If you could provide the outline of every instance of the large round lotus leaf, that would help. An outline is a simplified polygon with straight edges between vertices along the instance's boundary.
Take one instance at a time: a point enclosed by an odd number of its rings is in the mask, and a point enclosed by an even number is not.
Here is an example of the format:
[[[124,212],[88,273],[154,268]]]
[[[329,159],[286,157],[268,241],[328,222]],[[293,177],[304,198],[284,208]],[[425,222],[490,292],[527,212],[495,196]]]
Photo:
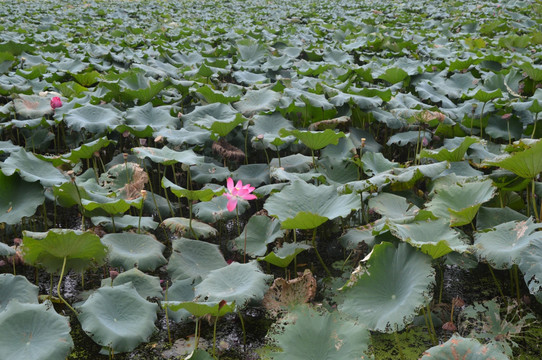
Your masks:
[[[26,263],[36,266],[37,265],[43,266],[50,272],[59,272],[63,266],[64,258],[66,258],[66,269],[71,269],[77,272],[82,272],[95,264],[98,265],[102,263],[107,253],[107,247],[103,245],[98,236],[91,232],[85,232],[63,229],[52,229],[44,233],[33,233],[26,231],[23,232],[23,255]]]
[[[426,209],[430,211],[436,216],[450,221],[451,226],[460,226],[468,224],[473,220],[476,215],[478,210],[483,203],[493,198],[496,189],[493,185],[491,180],[484,180],[486,181],[467,182],[450,185],[446,185],[441,188],[434,190],[435,194],[432,199],[427,205]]]
[[[163,221],[162,225],[168,228],[172,231],[183,236],[192,236],[194,232],[198,238],[207,238],[216,236],[218,232],[215,228],[205,223],[195,220],[191,221],[191,229],[190,226],[190,219],[186,218],[176,217],[174,218],[169,218]]]
[[[464,338],[454,334],[448,341],[443,344],[433,347],[424,352],[421,360],[447,360],[451,359],[472,360],[508,360],[509,358],[500,350],[498,346],[492,344],[482,345],[477,339]]]
[[[462,241],[459,233],[450,227],[447,221],[442,219],[431,221],[417,221],[406,224],[398,224],[387,222],[392,233],[397,237],[415,247],[420,248],[422,252],[428,254],[434,259],[441,257],[453,251],[460,253],[465,252],[469,246]]]
[[[178,311],[182,309],[186,310],[193,315],[197,317],[201,317],[207,315],[218,317],[224,316],[226,314],[235,311],[235,302],[229,303],[225,301],[215,302],[197,302],[191,301],[187,302],[169,301],[163,303],[164,306],[174,311]]]
[[[203,156],[198,155],[191,149],[180,151],[172,150],[166,146],[162,148],[140,147],[136,147],[131,149],[138,158],[143,160],[147,158],[151,159],[155,163],[160,163],[164,165],[172,165],[177,163],[181,163],[187,165],[193,165],[202,164],[205,162]]]
[[[241,235],[234,239],[230,243],[234,249],[243,253],[245,249],[245,240],[246,242],[246,253],[253,257],[266,255],[267,249],[267,245],[282,237],[284,233],[280,228],[280,222],[272,219],[266,216],[255,215],[250,218]]]
[[[22,303],[38,303],[38,294],[39,288],[35,285],[31,283],[23,276],[8,274],[0,274],[0,312],[4,309],[9,302],[14,299]]]
[[[526,216],[508,207],[501,208],[485,207],[482,206],[479,210],[476,219],[476,227],[478,231],[488,229],[509,221],[520,220],[525,220],[528,218]]]
[[[166,128],[154,132],[154,136],[162,136],[171,144],[175,146],[180,146],[185,144],[194,145],[203,145],[210,140],[211,133],[207,130],[205,130],[193,125],[189,125],[182,128],[178,130],[174,130]]]
[[[208,130],[221,137],[224,137],[237,126],[247,120],[242,115],[233,109],[229,104],[215,103],[196,107],[196,109],[190,113],[182,116],[181,120],[186,124],[192,124]]]
[[[169,260],[168,269],[171,278],[179,280],[184,279],[200,277],[204,277],[208,275],[210,271],[227,266],[227,264],[219,250],[217,245],[202,241],[180,238],[173,241],[172,245],[173,251]]]
[[[102,243],[110,248],[108,257],[111,266],[117,266],[129,269],[136,267],[143,271],[152,271],[167,262],[162,253],[166,246],[158,242],[154,236],[150,235],[124,232],[116,234],[107,234],[102,237]]]
[[[281,137],[285,137],[289,135],[293,135],[309,148],[313,150],[318,150],[323,148],[331,144],[336,145],[341,137],[345,137],[345,134],[342,132],[338,132],[338,133],[333,130],[329,129],[322,131],[311,131],[291,130],[281,129],[279,133]]]
[[[125,124],[118,127],[116,131],[123,132],[127,130],[139,137],[149,137],[153,135],[153,131],[162,129],[163,128],[169,128],[176,129],[179,123],[179,119],[170,115],[171,106],[153,107],[152,103],[147,103],[147,104],[130,108],[126,111]]]
[[[17,301],[11,301],[4,310],[0,312],[0,358],[12,360],[63,360],[68,356],[73,346],[68,319],[56,313],[52,307],[45,304],[22,304]]]
[[[53,110],[50,104],[51,98],[42,96],[32,95],[28,95],[20,94],[19,97],[13,100],[14,109],[18,119],[28,119],[41,118],[47,115],[52,115],[54,111]]]
[[[232,173],[232,178],[236,181],[241,180],[245,185],[249,184],[255,187],[259,186],[262,184],[270,184],[269,166],[266,164],[249,164],[247,165],[242,165]]]
[[[147,341],[155,329],[154,323],[157,317],[157,304],[151,303],[142,298],[131,283],[110,287],[102,287],[97,290],[78,308],[80,312],[78,318],[84,331],[97,343],[103,346],[110,347],[116,352],[122,352],[131,351],[141,343]]]
[[[284,359],[289,360],[324,360],[333,359],[340,360],[363,359],[374,359],[368,350],[371,341],[369,332],[365,324],[342,318],[338,312],[317,311],[305,306],[301,306],[288,313],[271,331],[269,336],[274,345],[278,346],[283,352],[274,352],[269,354],[271,359],[276,360]]]
[[[292,122],[286,119],[278,112],[268,115],[256,115],[253,119],[254,124],[248,127],[248,131],[252,138],[251,140],[252,144],[256,149],[267,148],[274,150],[281,150],[288,146],[295,138],[292,136],[282,137],[279,135],[279,131],[284,128],[288,130],[294,129]]]
[[[193,205],[193,210],[196,217],[204,222],[215,223],[221,220],[225,221],[235,219],[238,211],[239,216],[244,213],[249,207],[249,202],[239,198],[236,211],[228,211],[227,206],[228,200],[226,196],[217,196],[206,202],[201,202]]]
[[[340,295],[345,301],[339,306],[340,310],[356,318],[361,322],[367,325],[369,329],[382,332],[391,332],[403,330],[412,320],[420,308],[424,306],[431,298],[434,281],[434,270],[431,265],[431,258],[405,243],[400,243],[396,249],[393,244],[385,242],[374,247],[371,255],[366,264],[360,266],[353,272],[353,279],[344,287],[344,293]]]
[[[112,281],[112,286],[117,286],[131,282],[141,297],[145,299],[150,298],[156,298],[161,299],[163,298],[162,289],[160,285],[160,280],[158,277],[149,275],[135,268],[133,268],[120,274]],[[111,286],[111,278],[102,279],[102,287]]]
[[[2,171],[5,175],[10,176],[17,172],[25,181],[32,182],[39,181],[44,187],[48,187],[61,184],[69,181],[69,177],[56,168],[50,163],[37,158],[34,154],[22,150],[12,152],[8,158],[1,164]]]
[[[213,181],[214,180],[219,183],[225,181],[229,177],[231,177],[231,173],[229,169],[212,163],[203,163],[205,164],[196,165],[191,168],[191,176],[192,180],[201,184],[205,184]]]
[[[195,298],[200,301],[209,302],[219,302],[223,300],[230,302],[234,301],[238,306],[243,307],[250,301],[260,301],[269,287],[268,283],[273,280],[273,276],[264,274],[259,268],[257,262],[252,262],[246,264],[234,263],[222,268],[211,271],[195,289]]]
[[[109,129],[113,129],[121,124],[122,116],[121,112],[112,106],[100,106],[89,104],[68,111],[64,116],[64,120],[69,128],[74,131],[80,132],[83,128],[92,133],[100,134],[104,133]]]
[[[195,292],[194,287],[201,281],[200,277],[193,279],[190,278],[181,280],[175,280],[171,286],[167,290],[165,294],[165,300],[170,303],[175,302],[189,302],[193,300]],[[191,313],[187,310],[183,308],[175,311],[170,309],[168,311],[168,316],[176,322],[180,322],[184,321],[190,317]]]
[[[333,219],[339,217],[346,217],[351,211],[360,208],[360,203],[359,198],[356,194],[339,195],[335,187],[323,185],[317,186],[300,181],[294,181],[291,185],[284,187],[281,192],[271,195],[263,205],[270,215],[278,217],[281,222],[283,228],[294,229],[312,229],[317,227],[329,219]]]
[[[500,224],[486,232],[476,233],[474,245],[480,258],[484,259],[495,268],[500,269],[508,269],[513,265],[521,262],[526,250],[532,242],[542,240],[542,233],[536,230],[542,228],[542,224],[538,224],[534,223],[532,218],[522,221],[512,221]]]
[[[9,225],[19,224],[23,217],[29,217],[34,215],[38,206],[42,204],[45,199],[43,187],[38,182],[32,183],[21,180],[18,174],[14,174],[11,176],[7,176],[0,170],[0,187],[2,190],[0,193],[0,223],[5,223]]]

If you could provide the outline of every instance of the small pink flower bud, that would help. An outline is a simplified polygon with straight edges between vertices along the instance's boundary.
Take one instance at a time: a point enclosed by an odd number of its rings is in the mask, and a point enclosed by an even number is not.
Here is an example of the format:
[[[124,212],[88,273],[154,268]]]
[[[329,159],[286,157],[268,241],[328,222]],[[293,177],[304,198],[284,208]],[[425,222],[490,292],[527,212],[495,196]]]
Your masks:
[[[61,97],[53,97],[50,102],[50,105],[53,110],[62,106],[62,102],[60,98]]]

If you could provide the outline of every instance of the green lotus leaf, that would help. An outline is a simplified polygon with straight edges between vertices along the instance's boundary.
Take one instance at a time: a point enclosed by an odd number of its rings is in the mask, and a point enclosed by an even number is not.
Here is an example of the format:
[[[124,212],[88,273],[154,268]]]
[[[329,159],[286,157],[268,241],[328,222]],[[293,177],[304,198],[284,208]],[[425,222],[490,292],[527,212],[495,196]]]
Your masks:
[[[70,333],[70,326],[67,318],[56,313],[51,304],[22,304],[17,301],[11,301],[0,315],[0,347],[2,351],[2,359],[24,360],[28,359],[39,360],[63,360],[69,355],[74,345]]]
[[[193,125],[189,125],[184,127],[179,130],[174,130],[167,128],[163,128],[160,130],[154,132],[154,136],[162,136],[171,144],[175,146],[180,146],[185,144],[194,145],[203,145],[210,140],[211,132],[207,130],[205,130]]]
[[[490,160],[483,161],[483,164],[497,166],[513,172],[517,175],[527,179],[532,179],[542,172],[542,141],[538,141],[528,149],[519,152],[515,152],[510,155],[503,155]]]
[[[218,302],[185,302],[170,301],[166,302],[162,302],[163,306],[174,311],[182,309],[186,310],[196,317],[200,317],[204,316],[209,315],[216,317],[220,317],[235,311],[236,307],[235,302],[228,303],[220,301]]]
[[[226,196],[217,196],[206,202],[201,202],[193,205],[193,210],[196,217],[201,220],[210,223],[215,223],[221,220],[224,221],[230,220],[236,218],[238,212],[240,215],[245,213],[250,208],[249,202],[245,200],[239,199],[237,205],[236,211],[228,211],[227,206],[228,200]]]
[[[78,318],[84,331],[99,345],[112,348],[117,353],[131,351],[141,343],[146,342],[155,330],[154,323],[157,317],[157,304],[151,303],[142,298],[131,283],[110,287],[102,287],[97,290],[78,308],[80,312]]]
[[[39,181],[44,187],[48,187],[61,184],[69,181],[69,177],[56,168],[51,164],[36,157],[33,153],[27,152],[23,149],[12,152],[8,158],[0,165],[3,173],[8,176],[10,176],[17,171],[21,178],[28,182],[32,182]]]
[[[190,355],[185,358],[185,360],[213,360],[214,358],[208,353],[204,350],[199,349],[195,349]]]
[[[290,243],[284,243],[280,248],[268,254],[264,257],[257,258],[260,261],[265,261],[273,265],[283,268],[287,267],[294,259],[298,254],[305,250],[312,248],[311,246],[306,244]]]
[[[255,187],[259,186],[263,184],[267,184],[271,183],[269,171],[269,166],[266,164],[248,164],[239,166],[232,174],[232,178],[236,181],[241,180],[245,185],[249,184]]]
[[[121,273],[113,279],[109,278],[103,279],[101,283],[101,287],[112,286],[117,286],[131,282],[138,293],[143,299],[154,298],[163,299],[162,289],[160,285],[160,279],[156,276],[152,276],[145,273],[136,268],[132,268],[129,270]]]
[[[433,150],[429,149],[422,149],[419,155],[420,158],[432,158],[438,161],[451,161],[451,162],[463,160],[465,153],[470,146],[475,143],[479,141],[477,138],[469,137],[463,138],[455,138],[451,141],[445,140],[445,144],[442,148]],[[458,144],[459,140],[461,142]]]
[[[211,271],[225,267],[227,264],[217,245],[202,241],[181,238],[173,240],[172,246],[173,250],[172,254],[169,260],[168,271],[172,279],[180,280],[199,277],[206,277]]]
[[[147,78],[142,70],[136,69],[121,74],[119,80],[107,81],[102,81],[100,85],[110,90],[111,94],[109,97],[124,101],[142,104],[144,104],[150,101],[154,98],[165,88],[171,83],[167,80],[154,82]]]
[[[67,111],[64,115],[64,119],[69,129],[80,133],[83,128],[92,133],[101,134],[120,125],[122,117],[121,112],[112,106],[100,106],[89,104]]]
[[[38,303],[38,297],[39,287],[29,282],[26,277],[18,275],[17,276],[5,273],[0,275],[0,289],[3,289],[0,293],[0,312],[3,311],[11,300],[16,300],[20,303],[30,303],[34,304]]]
[[[279,162],[277,158],[272,159],[270,162],[271,167],[279,168],[283,168],[285,171],[295,173],[304,173],[309,172],[313,164],[311,157],[302,154],[298,153],[297,154],[289,155],[281,158],[279,167]]]
[[[401,224],[388,222],[389,227],[393,235],[415,247],[420,248],[422,252],[429,255],[434,259],[441,257],[453,251],[460,253],[467,251],[468,246],[461,238],[458,232],[450,227],[448,221],[441,219],[431,221],[416,221],[411,223]]]
[[[485,360],[489,359],[500,360],[508,360],[509,358],[500,350],[498,346],[492,344],[482,345],[477,339],[464,338],[454,334],[450,339],[443,344],[430,348],[423,353],[421,360],[446,360],[456,358],[460,358],[466,360]]]
[[[373,176],[379,173],[383,172],[399,167],[399,163],[392,162],[385,158],[383,154],[378,152],[367,152],[363,154],[361,161],[363,165],[363,170],[365,174],[369,176]]]
[[[116,141],[110,140],[106,137],[102,137],[98,139],[82,145],[78,148],[74,149],[68,154],[62,156],[62,158],[69,160],[73,163],[77,163],[81,159],[88,159],[95,155],[94,153],[112,144],[116,144]]]
[[[20,97],[13,100],[14,109],[19,119],[30,119],[41,118],[47,115],[52,115],[53,113],[50,103],[51,98],[42,96],[32,95],[28,95],[20,94]]]
[[[190,219],[181,217],[176,217],[172,218],[165,219],[165,220],[160,224],[168,228],[173,232],[178,233],[182,236],[188,236],[192,235],[192,231],[193,230],[199,238],[206,238],[213,237],[217,236],[218,232],[215,228],[205,223],[195,220],[191,220],[191,230],[190,227]]]
[[[281,150],[294,140],[294,136],[281,137],[279,133],[282,128],[289,130],[294,129],[292,122],[283,117],[280,112],[276,112],[269,115],[257,115],[251,120],[255,123],[247,129],[252,138],[251,141],[253,147],[257,149],[265,148],[269,148],[273,150]]]
[[[284,236],[284,232],[280,228],[280,222],[272,219],[266,216],[258,215],[253,215],[248,221],[241,235],[231,241],[230,245],[235,250],[244,253],[245,243],[246,240],[246,253],[253,257],[262,256],[266,254],[267,250],[267,245]]]
[[[212,302],[218,302],[223,300],[227,302],[235,302],[239,308],[243,308],[250,301],[261,301],[265,293],[269,287],[269,282],[273,280],[273,275],[267,275],[260,270],[257,262],[251,262],[246,264],[234,263],[227,266],[210,271],[208,275],[195,288],[195,299],[199,301]]]
[[[532,218],[521,221],[511,221],[497,225],[485,232],[476,233],[474,245],[480,258],[484,259],[495,268],[500,269],[508,269],[514,264],[520,264],[522,257],[526,254],[526,250],[531,243],[542,240],[542,233],[535,230],[542,228],[542,224],[534,223]]]
[[[186,123],[195,125],[207,130],[221,137],[225,137],[231,131],[240,124],[247,120],[238,112],[233,109],[230,105],[218,103],[214,103],[208,105],[200,106],[190,113],[182,116],[181,120],[186,124]]]
[[[335,187],[323,185],[316,186],[300,181],[294,181],[291,185],[284,187],[280,193],[272,194],[267,200],[264,205],[269,214],[278,218],[281,223],[283,228],[292,229],[312,229],[317,227],[329,219],[334,219],[338,217],[346,217],[353,209],[358,209],[360,205],[358,196],[353,194],[343,195],[338,195]]]
[[[99,197],[94,199],[94,195],[100,195],[105,192],[107,197],[118,196],[123,198],[129,203],[137,208],[140,208],[141,200],[141,192],[148,181],[148,173],[140,166],[133,162],[125,162],[127,163],[118,164],[111,166],[106,172],[101,174],[98,180],[101,187],[93,186],[94,190],[89,192],[90,199],[100,202],[109,202]],[[91,181],[95,186],[95,178],[90,178],[85,185],[88,185]]]
[[[165,190],[169,188],[171,192],[180,198],[182,197],[186,198],[190,201],[202,201],[204,202],[209,201],[213,198],[221,195],[224,193],[224,189],[220,189],[216,191],[211,190],[213,189],[208,188],[197,190],[189,190],[181,187],[173,183],[164,176],[162,179],[162,186]]]
[[[247,117],[251,117],[258,113],[267,111],[271,111],[275,109],[278,104],[281,97],[281,94],[270,89],[266,88],[267,89],[254,90],[250,90],[237,102],[233,104],[233,107]]]
[[[16,252],[13,248],[2,242],[0,242],[0,256],[12,256],[16,254]]]
[[[312,150],[318,150],[323,148],[331,144],[337,145],[339,139],[345,137],[345,134],[342,132],[338,132],[338,133],[333,130],[329,129],[322,131],[309,131],[280,129],[279,134],[280,136],[285,137],[291,135],[298,139],[306,146]]]
[[[502,223],[517,220],[519,221],[528,219],[526,216],[508,207],[501,208],[497,208],[485,207],[482,206],[479,210],[476,219],[476,226],[478,231],[486,229],[492,228]]]
[[[208,86],[205,85],[200,87],[195,91],[200,94],[201,94],[207,103],[218,103],[229,104],[233,102],[238,101],[241,97],[241,95],[228,96],[224,93],[220,91],[217,91]]]
[[[499,98],[503,97],[503,95],[501,89],[495,89],[497,90],[487,92],[481,89],[480,88],[473,96],[473,98],[479,101],[484,103]]]
[[[205,184],[211,182],[214,180],[219,183],[225,181],[229,177],[231,177],[231,173],[229,169],[225,167],[211,163],[206,163],[202,164],[195,165],[190,168],[192,180],[201,184]]]
[[[170,115],[171,106],[153,107],[152,103],[147,103],[146,105],[129,108],[126,112],[125,123],[116,128],[120,132],[128,131],[138,137],[148,137],[152,136],[154,131],[166,128],[176,129],[179,123],[179,119]]]
[[[39,183],[22,181],[18,173],[11,176],[7,176],[0,170],[0,187],[2,190],[0,193],[0,223],[4,223],[10,225],[14,225],[19,223],[23,217],[29,217],[33,215],[38,207],[43,203],[45,199],[43,187]]]
[[[396,223],[409,221],[414,219],[419,210],[417,206],[408,202],[406,198],[390,193],[381,193],[374,197],[370,198],[368,203],[369,207],[379,214]]]
[[[381,79],[386,81],[392,84],[395,84],[408,78],[409,78],[409,74],[407,72],[400,68],[392,67],[393,68],[388,68],[384,73],[379,76],[378,75],[378,79]]]
[[[353,250],[365,247],[372,248],[375,243],[375,236],[373,233],[373,224],[371,224],[365,228],[357,229],[359,228],[351,228],[347,230],[345,234],[338,238],[340,243],[345,249],[349,250]]]
[[[530,293],[534,295],[539,302],[542,303],[542,241],[536,239],[530,243],[530,245],[522,252],[522,256],[520,258],[519,268],[523,274],[525,282],[529,289]]]
[[[156,163],[160,163],[164,165],[172,165],[177,163],[181,163],[190,166],[204,163],[204,157],[196,154],[192,149],[181,151],[172,150],[166,146],[160,149],[148,147],[140,147],[132,148],[132,150],[138,158],[143,160],[147,157]]]
[[[338,312],[317,311],[307,306],[299,306],[291,311],[271,329],[268,335],[272,343],[282,350],[269,353],[270,359],[277,360],[303,360],[307,359],[320,360],[335,359],[339,360],[360,359],[373,359],[373,355],[369,351],[369,346],[371,342],[370,334],[365,325],[342,317]]]
[[[165,293],[165,299],[168,301],[162,302],[162,306],[172,304],[173,302],[177,303],[186,302],[191,302],[194,298],[194,286],[202,280],[199,277],[195,279],[189,278],[181,280],[174,280],[172,285],[169,287]],[[168,307],[168,317],[178,323],[183,322],[188,319],[192,315],[186,309],[173,310]]]
[[[81,272],[89,268],[94,264],[98,265],[102,264],[107,254],[107,247],[101,243],[100,238],[92,232],[85,232],[63,229],[50,229],[49,231],[40,233],[23,232],[23,255],[26,263],[36,266],[39,265],[45,267],[48,272],[59,272],[63,266],[64,259],[66,259],[66,268],[71,269],[77,272]]]
[[[139,229],[139,228],[143,231],[150,230],[154,230],[158,227],[159,223],[155,222],[151,216],[143,217],[128,215],[121,216],[115,216],[114,219],[115,225],[115,229],[127,229],[132,228]],[[113,229],[111,217],[100,216],[96,216],[91,218],[92,224],[103,226],[108,231],[113,231]]]
[[[390,333],[404,329],[418,313],[419,309],[425,305],[431,298],[435,274],[431,264],[431,257],[421,253],[406,243],[400,243],[397,248],[391,243],[384,242],[374,246],[372,253],[366,264],[360,266],[353,272],[353,279],[343,288],[344,292],[341,296],[345,301],[339,306],[339,310],[357,319],[366,325],[371,330]]]
[[[126,200],[122,198],[113,198],[102,195],[94,194],[90,197],[94,200],[82,199],[81,202],[83,208],[88,211],[102,210],[111,215],[124,213],[129,210],[133,206],[139,209],[141,206],[141,200],[137,199],[133,200]]]
[[[76,81],[83,86],[88,87],[94,85],[99,82],[102,76],[99,72],[98,72],[94,70],[92,71],[88,71],[81,73],[75,74],[71,74]]]
[[[451,226],[459,226],[468,224],[473,220],[481,205],[489,200],[494,196],[496,188],[492,184],[492,180],[457,183],[452,185],[445,185],[441,188],[434,190],[435,194],[431,200],[426,206],[427,210],[432,212],[436,216],[449,221]]]
[[[242,84],[249,85],[255,85],[259,83],[264,83],[268,81],[269,80],[265,75],[247,71],[236,71],[232,73],[234,77],[237,82]]]
[[[125,269],[130,269],[135,267],[143,271],[153,271],[158,267],[163,265],[167,262],[162,253],[166,246],[157,241],[155,237],[151,235],[130,233],[125,232],[116,234],[107,234],[102,237],[102,243],[109,247],[109,262],[111,266],[123,267]]]

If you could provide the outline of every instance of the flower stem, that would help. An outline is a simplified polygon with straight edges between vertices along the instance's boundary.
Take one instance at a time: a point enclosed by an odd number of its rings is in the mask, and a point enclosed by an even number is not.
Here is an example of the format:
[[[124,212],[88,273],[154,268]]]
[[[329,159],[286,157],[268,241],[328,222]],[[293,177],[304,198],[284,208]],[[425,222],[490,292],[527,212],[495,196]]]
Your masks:
[[[77,311],[62,297],[61,293],[60,288],[62,281],[65,269],[67,259],[66,255],[64,258],[60,276],[59,281],[57,285],[57,294],[60,300],[62,300],[73,312],[76,316],[78,315]]]
[[[317,249],[316,240],[316,233],[317,229],[315,227],[313,230],[312,243],[313,247],[318,258],[322,266],[327,274],[331,277],[332,275],[327,267],[324,262]]]

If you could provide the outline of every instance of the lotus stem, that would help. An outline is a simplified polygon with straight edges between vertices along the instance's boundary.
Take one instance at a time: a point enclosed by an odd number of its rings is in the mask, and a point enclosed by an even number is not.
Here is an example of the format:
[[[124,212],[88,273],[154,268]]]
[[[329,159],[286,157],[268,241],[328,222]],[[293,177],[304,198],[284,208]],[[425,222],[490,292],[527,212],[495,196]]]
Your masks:
[[[199,339],[198,333],[199,327],[199,317],[196,317],[195,334],[195,341],[194,350],[196,350],[198,349]]]
[[[235,207],[236,211],[236,219],[238,234],[239,237],[241,234],[239,222],[239,217],[238,206]]]
[[[78,195],[79,200],[80,210],[82,218],[82,230],[84,231],[86,230],[85,223],[84,208],[82,203],[82,199],[78,186],[75,181],[75,176],[73,176],[72,181],[75,187],[76,191]]]
[[[313,230],[312,243],[313,247],[318,258],[322,266],[327,274],[331,277],[332,275],[331,273],[325,264],[317,249],[316,242],[316,232],[317,228],[314,228]]]
[[[514,279],[515,285],[516,295],[518,303],[518,306],[520,303],[520,291],[519,282],[518,269],[518,265],[516,264],[514,264],[512,268],[512,271]]]
[[[247,243],[247,232],[248,232],[245,226],[244,235],[244,263],[246,263],[246,254],[247,252],[246,253]]]
[[[536,113],[534,122],[533,131],[531,135],[531,139],[535,138],[534,137],[535,131],[536,133],[536,129],[538,114],[540,113]]]
[[[439,296],[438,301],[439,305],[442,301],[443,285],[443,271],[442,264],[439,263],[438,267],[439,269],[440,279]]]
[[[173,163],[171,166],[173,174],[173,177],[175,185],[179,186],[176,175],[175,166]],[[181,199],[182,198],[178,197],[178,205],[179,211],[181,208]],[[182,217],[182,214],[181,215]]]
[[[111,217],[112,225],[114,234],[115,232],[116,234],[116,228],[114,218],[114,214],[112,214]]]
[[[66,264],[67,259],[66,255],[64,258],[60,276],[57,286],[57,294],[60,300],[64,302],[73,312],[77,317],[78,315],[78,314],[76,310],[63,298],[61,294],[60,287],[62,282]]]
[[[483,138],[483,120],[484,110],[487,103],[488,102],[484,102],[483,106],[482,107],[480,118],[480,138]]]
[[[531,180],[532,186],[531,191],[532,205],[535,216],[536,222],[540,222],[540,220],[538,211],[538,207],[536,202],[535,185],[535,181],[533,176],[532,182]]]
[[[215,317],[215,318],[213,330],[213,347],[212,351],[213,357],[217,358],[216,357],[216,333],[218,318],[218,316]]]
[[[504,300],[506,303],[506,297],[505,299],[504,294],[500,285],[495,275],[491,266],[491,265],[488,264],[488,267],[494,281],[501,296]]]
[[[169,345],[171,346],[172,344],[172,340],[171,336],[169,320],[168,313],[168,308],[169,307],[165,306],[165,312],[166,324],[167,328]],[[166,279],[166,284],[165,299],[166,303],[168,300],[168,292],[169,288],[168,286],[168,282]]]
[[[199,240],[198,236],[192,226],[192,201],[190,200],[188,200],[189,206],[189,227],[192,233],[196,240]]]
[[[425,306],[427,306],[427,315],[430,327],[431,334],[432,340],[434,345],[437,345],[437,338],[436,333],[433,322],[432,318],[432,314],[431,312],[429,303]]]
[[[295,255],[294,258],[294,272],[298,271],[297,270],[297,255]],[[293,238],[294,244],[297,243],[296,234],[296,229],[293,229]]]
[[[240,309],[237,310],[240,321],[243,333],[243,349],[245,352],[246,348],[246,331],[243,317],[240,311]]]
[[[281,163],[280,152],[278,148],[278,146],[276,146],[276,150],[278,161],[278,166],[281,167]]]
[[[245,151],[244,162],[246,166],[248,163],[248,125],[247,128],[245,132],[244,145],[244,153]],[[268,163],[269,165],[269,160]],[[266,154],[267,156],[267,153]]]
[[[83,291],[85,287],[84,273],[83,271],[81,274],[81,284]]]

